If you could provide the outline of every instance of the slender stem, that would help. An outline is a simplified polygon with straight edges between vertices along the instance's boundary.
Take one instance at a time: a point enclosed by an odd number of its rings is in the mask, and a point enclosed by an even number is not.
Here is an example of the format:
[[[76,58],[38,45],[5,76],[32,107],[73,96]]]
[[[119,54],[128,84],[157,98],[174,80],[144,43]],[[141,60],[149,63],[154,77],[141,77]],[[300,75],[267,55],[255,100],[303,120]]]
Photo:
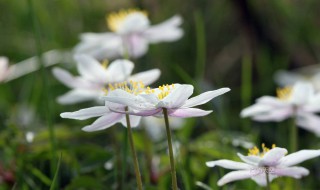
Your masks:
[[[250,55],[244,55],[244,57],[242,59],[242,65],[241,84],[241,93],[242,107],[246,107],[251,104],[250,103],[252,91],[252,63]],[[242,125],[244,130],[245,128],[245,131],[249,131],[251,129],[247,128],[250,127],[250,120],[242,120]]]
[[[165,121],[166,129],[168,144],[170,160],[171,171],[172,181],[172,189],[174,190],[178,190],[177,181],[175,166],[174,158],[173,153],[173,149],[172,142],[171,133],[169,125],[168,115],[167,110],[166,108],[163,108],[163,113]]]
[[[129,114],[126,114],[127,129],[128,133],[128,137],[132,154],[133,158],[134,166],[135,173],[138,187],[139,190],[142,190],[142,185],[141,176],[139,168],[139,165],[135,149],[133,139],[131,127],[129,116]],[[127,106],[125,110],[128,111],[128,110]]]
[[[123,145],[122,153],[121,157],[122,156],[121,160],[122,158],[121,173],[121,180],[120,189],[124,190],[126,189],[125,184],[126,179],[127,165],[127,160],[128,144],[128,132],[129,131],[125,130],[123,132],[123,143],[122,141]]]
[[[290,128],[291,126],[290,131],[290,147],[291,151],[290,149],[291,153],[292,153],[297,151],[298,141],[298,130],[296,124],[295,120],[296,121],[295,117],[293,118],[292,119],[291,125]]]
[[[269,172],[269,167],[267,167],[265,168],[266,172],[265,170],[266,178],[267,185],[266,186],[266,190],[270,190],[270,185]]]

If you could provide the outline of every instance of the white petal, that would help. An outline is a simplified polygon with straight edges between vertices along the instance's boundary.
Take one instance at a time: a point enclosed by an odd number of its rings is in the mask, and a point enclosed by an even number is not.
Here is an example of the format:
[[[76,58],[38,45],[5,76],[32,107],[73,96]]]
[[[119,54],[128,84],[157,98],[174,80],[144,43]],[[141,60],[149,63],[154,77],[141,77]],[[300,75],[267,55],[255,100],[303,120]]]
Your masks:
[[[72,76],[69,72],[63,69],[56,67],[57,68],[53,68],[52,72],[53,74],[56,78],[58,80],[62,83],[70,88],[87,88],[91,89],[97,86],[94,85],[96,84],[93,84],[87,81],[82,79],[82,78]]]
[[[293,72],[289,72],[284,70],[281,70],[276,72],[274,78],[277,83],[281,86],[291,86],[297,82],[298,81],[300,81],[304,79],[302,76]]]
[[[225,93],[231,90],[229,89],[231,88],[220,88],[220,89],[212,91],[209,91],[201,94],[197,96],[191,98],[187,100],[183,106],[184,107],[192,107],[204,104],[216,97]]]
[[[108,128],[112,126],[116,123],[120,121],[122,119],[123,115],[118,113],[111,112],[108,114],[106,114],[99,118],[92,124],[84,127],[82,130],[89,132],[101,130]]]
[[[192,85],[179,85],[168,94],[163,100],[158,103],[160,104],[156,106],[158,107],[173,108],[177,108],[181,107],[192,94],[194,89]]]
[[[258,175],[253,176],[251,179],[255,181],[259,186],[263,186],[263,187],[267,185],[266,177],[266,173],[264,172],[262,173],[261,173]],[[271,183],[273,179],[277,178],[277,176],[275,175],[273,175],[269,173],[269,179]],[[263,171],[266,169],[264,168],[259,168],[257,169]],[[251,171],[254,172],[256,171]]]
[[[241,160],[248,164],[256,166],[258,166],[259,162],[261,161],[261,157],[257,156],[249,155],[250,156],[245,156],[239,153],[237,153],[237,154]]]
[[[124,42],[126,46],[126,48],[124,48],[122,52],[123,56],[125,56],[126,52],[124,51],[129,51],[129,57],[138,58],[146,54],[147,50],[148,52],[149,45],[148,41],[139,34],[132,34],[124,38]]]
[[[58,97],[57,101],[61,104],[72,104],[81,102],[91,100],[97,99],[100,95],[100,92],[98,91],[90,90],[74,89],[63,95]]]
[[[286,107],[282,108],[273,108],[275,109],[268,112],[259,114],[260,115],[253,116],[252,120],[264,122],[267,121],[272,121],[279,122],[284,120],[292,116],[293,114],[293,108],[291,107]]]
[[[78,71],[82,76],[91,81],[95,81],[95,82],[103,84],[106,83],[107,77],[107,73],[104,67],[96,60],[90,56],[83,54],[79,54],[81,55],[75,55],[75,60],[77,61],[77,65]]]
[[[130,75],[131,74],[134,67],[134,65],[131,61],[123,59],[118,59],[114,61],[113,61],[107,69],[108,82],[121,82],[127,80]]]
[[[314,93],[314,90],[311,83],[303,82],[298,82],[293,86],[292,93],[290,98],[290,102],[291,102],[297,105],[302,105],[307,103],[310,98],[311,98]]]
[[[139,116],[129,115],[130,123],[131,127],[137,127],[139,125],[141,118],[141,116]],[[127,127],[127,123],[125,115],[124,116],[121,120],[120,122],[121,122],[123,126]]]
[[[74,112],[65,112],[59,115],[63,118],[75,119],[80,120],[84,120],[89,118],[101,116],[105,114],[110,113],[110,110],[105,106],[95,106],[97,107],[92,107],[84,109],[79,110]]]
[[[7,76],[8,74],[8,70],[9,64],[8,64],[9,62],[7,57],[2,57],[1,55],[0,60],[0,82],[4,80]]]
[[[149,27],[150,23],[149,24],[149,20],[146,15],[138,12],[130,14],[125,18],[116,32],[122,34],[128,34],[133,33],[140,32],[144,30]]]
[[[252,176],[252,174],[250,170],[239,170],[241,171],[236,171],[230,172],[225,175],[218,181],[218,185],[221,186],[225,184],[233,181],[245,179],[253,177]]]
[[[274,147],[276,148],[273,148],[264,155],[259,163],[259,166],[275,166],[279,164],[281,158],[282,158],[289,152],[284,148]]]
[[[157,25],[155,25],[147,29],[143,34],[145,38],[147,38],[150,43],[169,42],[177,40],[183,36],[183,30],[179,28],[179,24],[180,26],[182,22],[182,18],[178,15],[176,15],[166,21]]]
[[[144,83],[145,85],[149,85],[153,83],[157,80],[158,80],[159,77],[161,73],[162,72],[158,69],[153,69],[151,70],[147,70],[149,71],[142,72],[135,74],[130,77],[129,76],[129,80],[135,81],[139,82],[140,81]]]
[[[280,165],[283,166],[292,166],[296,164],[298,164],[307,160],[320,156],[320,150],[300,150],[300,151],[293,153],[290,154],[282,158],[281,161]]]
[[[257,103],[253,105],[246,108],[241,111],[240,115],[242,118],[255,116],[260,114],[263,113],[270,112],[273,108],[269,105],[261,104]]]
[[[316,115],[312,114],[304,113],[299,113],[296,119],[296,121],[297,125],[309,131],[315,133],[319,138],[320,134],[320,117]]]
[[[262,104],[269,105],[273,107],[286,107],[292,104],[289,103],[289,102],[278,99],[280,98],[269,96],[263,96],[259,98],[256,101],[257,103]]]
[[[207,111],[195,108],[182,108],[180,109],[169,109],[168,111],[168,115],[172,117],[185,118],[195,117],[199,117],[207,115],[211,113],[213,111]]]
[[[252,168],[252,166],[248,164],[240,162],[237,162],[229,160],[219,160],[215,161],[210,161],[206,162],[206,164],[208,167],[212,167],[219,166],[227,169],[238,170],[244,170]]]
[[[293,177],[298,179],[309,174],[309,172],[306,168],[302,167],[289,167],[287,168],[272,168],[272,170],[270,171],[273,175],[282,176],[286,176]]]

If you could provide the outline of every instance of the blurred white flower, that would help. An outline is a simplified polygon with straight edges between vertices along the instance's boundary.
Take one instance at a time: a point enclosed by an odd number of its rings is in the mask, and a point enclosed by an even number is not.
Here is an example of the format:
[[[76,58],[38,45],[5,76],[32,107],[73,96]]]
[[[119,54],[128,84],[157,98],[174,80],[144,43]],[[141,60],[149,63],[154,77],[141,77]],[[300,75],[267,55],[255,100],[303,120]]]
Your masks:
[[[160,75],[160,69],[154,69],[132,75],[131,75],[134,65],[131,61],[123,59],[112,61],[108,67],[102,65],[96,60],[92,56],[84,55],[76,55],[75,59],[77,62],[77,68],[80,76],[73,76],[67,71],[63,69],[59,68],[54,68],[53,71],[54,76],[61,82],[72,89],[72,90],[62,96],[58,97],[58,102],[61,104],[72,104],[84,101],[91,100],[97,100],[100,96],[104,94],[103,89],[108,88],[108,85],[125,81],[141,81],[145,84],[148,85],[152,83],[158,79]]]
[[[294,117],[297,125],[305,129],[315,133],[318,136],[320,136],[320,117],[314,113],[320,112],[320,93],[316,93],[313,87],[310,83],[303,82],[299,82],[292,87],[288,87],[277,90],[277,96],[279,97],[264,96],[256,100],[255,104],[244,109],[240,113],[241,117],[250,117],[254,120],[263,122],[270,121],[274,121],[278,122],[290,117]]]
[[[263,151],[262,152],[256,147],[250,150],[248,156],[245,156],[239,153],[238,154],[239,158],[244,162],[238,162],[224,159],[215,161],[206,162],[206,165],[209,167],[219,166],[228,169],[237,170],[228,173],[224,176],[218,181],[218,185],[221,186],[225,184],[233,181],[246,179],[250,178],[255,181],[258,185],[263,186],[267,186],[266,175],[269,175],[270,182],[274,179],[278,177],[285,176],[296,178],[298,179],[309,174],[309,171],[303,167],[293,166],[307,160],[320,156],[320,150],[302,150],[285,156],[287,153],[287,149],[273,146],[272,150],[266,148],[263,143],[262,147]]]
[[[182,29],[178,27],[182,22],[181,17],[177,15],[162,23],[157,25],[151,26],[146,12],[133,9],[121,10],[116,13],[111,13],[107,18],[107,25],[112,32],[100,33],[85,33],[81,35],[81,41],[74,49],[75,53],[81,53],[88,54],[100,60],[107,58],[110,59],[122,57],[127,55],[127,56],[135,58],[140,57],[146,53],[150,43],[169,42],[177,40],[182,37],[183,33]]]
[[[280,70],[275,73],[274,78],[275,81],[278,85],[283,86],[291,86],[297,82],[299,82],[303,81],[312,83],[316,91],[320,91],[320,64],[316,64],[318,65],[314,65],[305,67],[292,71]]]
[[[7,78],[9,71],[9,62],[7,57],[5,57],[1,56],[0,59],[0,82],[2,82]]]
[[[142,123],[144,126],[148,134],[151,138],[152,140],[157,141],[161,140],[166,134],[165,128],[165,124],[163,120],[163,118],[151,117],[143,117],[142,119]],[[185,120],[181,118],[173,118],[171,117],[169,118],[170,128],[174,130],[179,129],[182,127],[185,122]]]

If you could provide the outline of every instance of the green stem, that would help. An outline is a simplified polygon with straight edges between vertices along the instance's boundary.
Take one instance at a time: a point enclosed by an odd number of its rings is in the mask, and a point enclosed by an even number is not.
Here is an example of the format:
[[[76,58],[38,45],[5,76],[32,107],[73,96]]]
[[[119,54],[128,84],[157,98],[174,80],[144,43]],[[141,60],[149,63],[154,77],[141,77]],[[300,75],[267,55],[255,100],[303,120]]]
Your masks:
[[[196,69],[195,67],[196,74],[195,72],[196,79],[201,80],[203,79],[204,74],[205,70],[206,58],[206,40],[205,31],[205,27],[202,14],[199,10],[198,10],[194,12],[194,20],[196,32],[196,49],[197,53],[196,54]]]
[[[123,141],[122,158],[121,175],[121,180],[120,189],[124,190],[126,189],[125,184],[126,178],[127,164],[127,160],[128,144],[128,134],[127,130],[124,130],[123,133]]]
[[[266,171],[266,179],[267,185],[266,186],[266,190],[270,190],[270,185],[269,172],[269,167],[264,168],[266,169],[265,173]]]
[[[294,117],[292,120],[290,132],[290,149],[291,153],[295,152],[297,151],[298,141],[298,130],[296,125],[296,121],[295,123],[296,119]]]
[[[135,173],[138,187],[139,190],[142,190],[142,185],[141,176],[139,168],[139,165],[135,149],[134,145],[132,132],[131,127],[130,121],[129,114],[126,114],[127,129],[128,133],[128,137],[132,154],[133,158],[134,166]],[[127,106],[125,110],[128,111],[128,110]]]
[[[172,142],[171,133],[169,125],[168,115],[167,110],[166,108],[163,108],[163,113],[165,121],[166,129],[168,144],[170,160],[171,171],[172,183],[172,189],[174,190],[178,190],[177,181],[175,166],[173,151],[173,147]]]
[[[243,59],[242,60],[242,74],[241,87],[241,93],[242,107],[246,107],[250,104],[252,88],[252,63],[251,59],[249,55],[244,55]],[[242,125],[244,130],[245,129],[247,132],[249,129],[250,121],[248,120],[242,120]]]

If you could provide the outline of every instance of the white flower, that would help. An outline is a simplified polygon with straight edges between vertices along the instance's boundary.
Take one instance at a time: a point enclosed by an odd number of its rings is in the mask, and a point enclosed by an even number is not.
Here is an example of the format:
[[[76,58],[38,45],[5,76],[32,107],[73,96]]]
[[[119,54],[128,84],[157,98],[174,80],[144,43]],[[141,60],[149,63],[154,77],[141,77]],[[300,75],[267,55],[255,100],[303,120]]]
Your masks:
[[[298,179],[309,174],[309,172],[305,167],[293,166],[306,160],[311,159],[315,157],[320,156],[320,150],[303,150],[284,156],[287,154],[287,150],[284,148],[274,147],[270,150],[263,145],[263,150],[262,154],[257,147],[249,150],[249,155],[245,156],[239,153],[238,154],[239,158],[244,162],[237,162],[225,159],[221,160],[205,162],[208,167],[220,166],[227,169],[236,170],[228,173],[224,176],[218,181],[218,185],[221,186],[225,184],[233,181],[251,178],[254,181],[261,186],[266,186],[266,174],[270,175],[269,176],[270,182],[274,179],[281,176],[286,176],[296,178]]]
[[[256,100],[255,104],[246,108],[241,111],[241,117],[252,117],[253,120],[264,122],[267,121],[275,121],[279,122],[290,117],[295,117],[296,123],[299,126],[314,133],[319,136],[320,134],[320,118],[315,113],[320,111],[320,93],[315,93],[313,86],[309,83],[299,82],[301,83],[296,83],[293,87],[289,87],[281,89],[278,89],[277,93],[278,97],[264,96]]]
[[[109,29],[113,32],[101,33],[85,33],[81,35],[81,42],[75,47],[74,51],[77,53],[83,53],[88,54],[100,60],[107,58],[107,59],[111,59],[125,56],[127,54],[131,57],[136,58],[143,55],[147,52],[149,43],[169,42],[174,41],[182,37],[183,33],[182,29],[179,28],[182,22],[181,16],[175,16],[164,22],[158,25],[150,26],[150,22],[147,16],[146,12],[131,9],[129,10],[122,10],[117,13],[111,13],[107,18],[107,22]]]
[[[137,96],[134,96],[122,90],[116,90],[101,98],[105,100],[129,106],[134,110],[129,114],[144,116],[163,116],[163,108],[166,108],[169,116],[174,117],[186,118],[191,117],[198,117],[207,115],[213,111],[206,111],[201,109],[193,108],[192,107],[204,104],[216,97],[231,90],[228,88],[222,88],[217,90],[211,91],[206,92],[192,98],[188,99],[193,93],[193,86],[185,84],[174,84],[170,85],[164,85],[154,89],[149,89],[143,93]]]
[[[274,76],[275,82],[281,86],[287,86],[295,84],[297,82],[301,81],[310,82],[314,87],[316,91],[319,91],[320,89],[320,64],[316,64],[316,65],[309,66],[297,69],[298,70],[291,71],[287,71],[283,70],[277,71],[275,75]]]
[[[9,65],[8,62],[9,62],[7,57],[2,57],[1,55],[0,60],[0,82],[4,81],[8,75],[9,71],[8,73],[9,69]]]
[[[80,75],[75,77],[71,75],[68,71],[60,68],[54,68],[53,71],[54,76],[61,82],[72,89],[71,91],[63,95],[58,98],[58,102],[62,104],[71,104],[89,100],[97,100],[104,93],[103,89],[107,88],[109,84],[132,80],[137,81],[141,81],[148,85],[152,83],[157,80],[160,75],[160,69],[154,69],[132,75],[131,75],[134,65],[131,61],[122,59],[113,61],[110,65],[106,68],[93,58],[87,55],[76,55],[75,59],[77,62],[77,68]]]
[[[119,110],[123,112],[129,111],[132,109],[126,105],[123,105],[106,101],[104,106],[97,106],[88,108],[73,112],[65,112],[59,115],[63,118],[75,119],[80,120],[88,119],[94,117],[99,117],[95,122],[90,125],[84,127],[83,130],[88,132],[93,131],[102,130],[108,128],[117,123],[121,123],[123,126],[127,126],[126,118],[124,113],[111,112],[111,109]],[[144,84],[141,82],[137,82],[132,81],[128,82],[123,82],[114,84],[110,84],[109,89],[104,92],[108,94],[119,89],[121,89],[125,91],[133,96],[137,96],[137,94],[141,92],[144,88]],[[131,126],[135,127],[139,124],[141,117],[137,116],[130,115],[129,117]]]

